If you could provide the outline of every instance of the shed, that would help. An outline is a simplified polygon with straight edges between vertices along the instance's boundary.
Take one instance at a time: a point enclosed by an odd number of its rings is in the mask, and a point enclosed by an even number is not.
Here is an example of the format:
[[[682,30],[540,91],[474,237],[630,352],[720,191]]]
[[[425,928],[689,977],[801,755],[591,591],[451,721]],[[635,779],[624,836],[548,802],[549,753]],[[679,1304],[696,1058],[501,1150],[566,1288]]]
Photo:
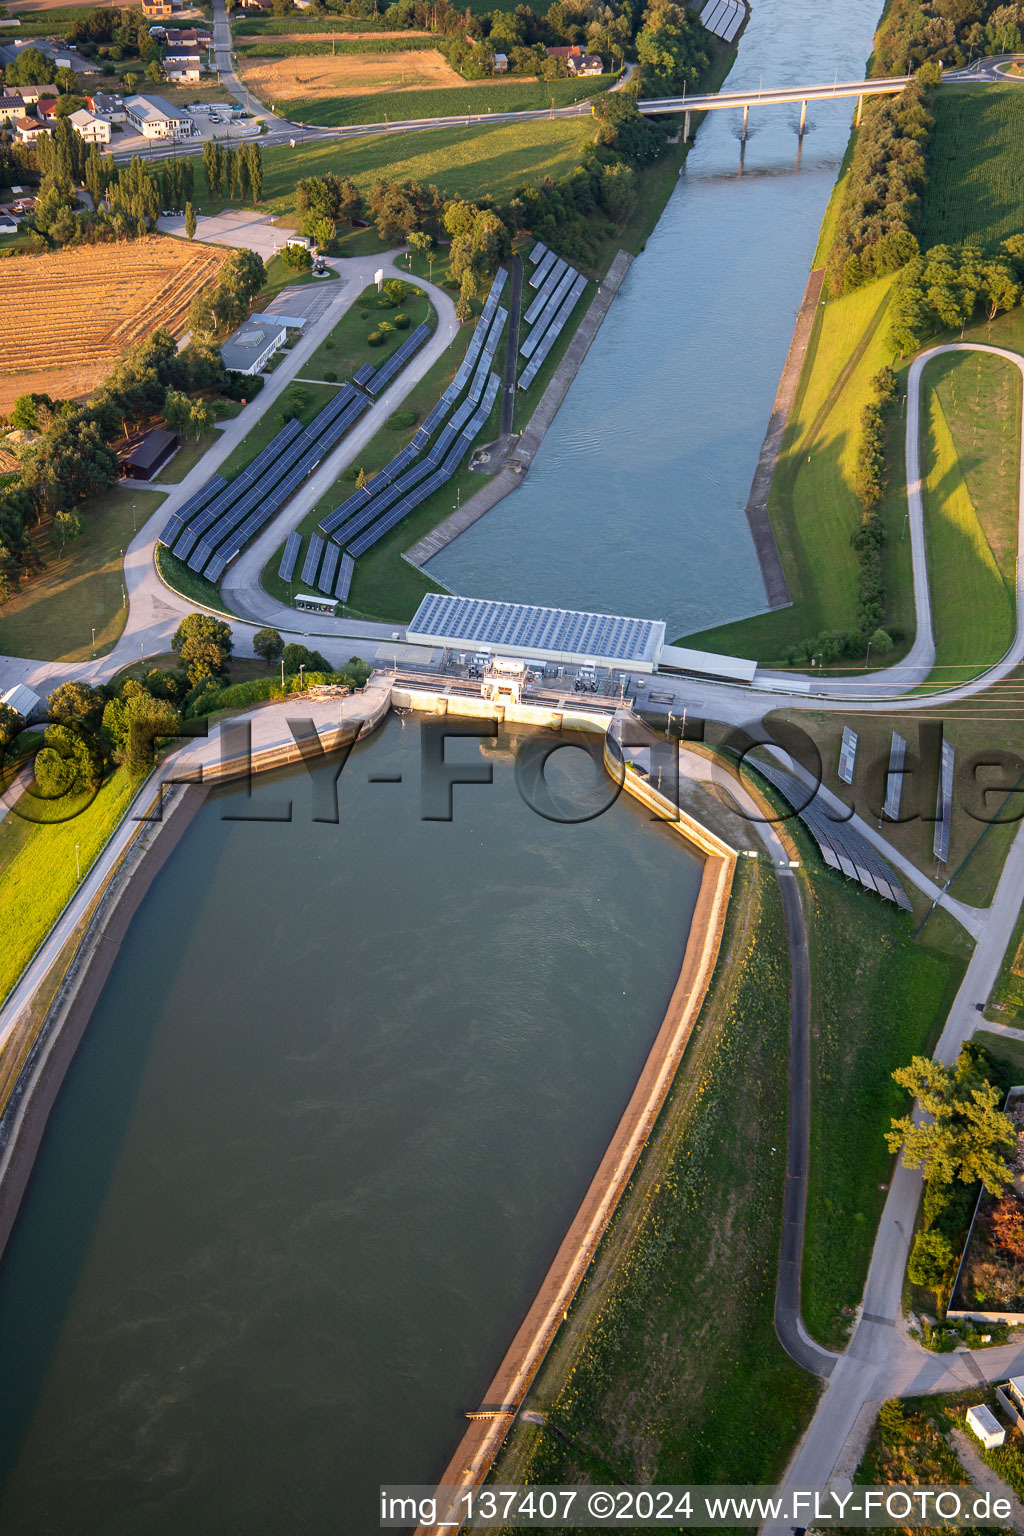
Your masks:
[[[986,1449],[995,1449],[1005,1442],[1005,1429],[986,1405],[982,1404],[968,1409],[966,1415],[966,1423]]]
[[[26,722],[30,720],[38,709],[41,701],[39,696],[25,684],[16,684],[5,692],[0,698],[0,703],[7,705],[21,715]]]
[[[168,460],[179,445],[179,436],[163,428],[153,428],[127,439],[119,451],[122,477],[138,480],[150,480]]]

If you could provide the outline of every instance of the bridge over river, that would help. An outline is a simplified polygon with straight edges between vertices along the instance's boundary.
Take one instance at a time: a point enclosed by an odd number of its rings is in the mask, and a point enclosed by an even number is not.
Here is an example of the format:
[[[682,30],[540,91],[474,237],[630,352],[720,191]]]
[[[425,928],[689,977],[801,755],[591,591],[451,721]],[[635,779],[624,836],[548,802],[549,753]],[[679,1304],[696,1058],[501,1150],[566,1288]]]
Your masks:
[[[743,136],[746,140],[750,108],[754,106],[789,105],[799,103],[801,107],[800,130],[801,137],[805,127],[808,102],[856,98],[858,103],[856,121],[859,126],[865,97],[900,93],[910,82],[913,76],[904,76],[817,85],[802,85],[734,92],[723,92],[701,95],[639,100],[636,105],[642,115],[685,114],[684,141],[690,138],[690,113],[736,109],[743,110]]]

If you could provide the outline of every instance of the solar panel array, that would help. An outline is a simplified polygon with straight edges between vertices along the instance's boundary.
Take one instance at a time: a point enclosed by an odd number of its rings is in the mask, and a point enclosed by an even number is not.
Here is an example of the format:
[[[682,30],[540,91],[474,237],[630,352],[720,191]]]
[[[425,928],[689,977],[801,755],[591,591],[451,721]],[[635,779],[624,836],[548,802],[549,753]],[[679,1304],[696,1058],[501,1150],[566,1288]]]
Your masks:
[[[838,773],[839,781],[851,786],[853,781],[854,767],[859,735],[848,727],[844,727]]]
[[[542,256],[546,253],[547,249],[543,242],[538,240],[531,251],[528,259],[532,265],[536,265],[540,260]]]
[[[538,263],[534,272],[529,280],[530,286],[536,288],[542,285],[552,269],[559,260],[555,253],[545,248],[544,252]]]
[[[448,642],[502,645],[514,649],[554,652],[595,660],[610,658],[622,663],[651,661],[663,635],[665,626],[655,621],[432,593],[424,598],[407,632],[425,633]]]
[[[797,810],[796,814],[809,831],[827,864],[907,911],[912,910],[910,901],[901,883],[889,866],[859,832],[848,823],[838,823],[831,820],[815,796],[806,805],[808,789],[797,778],[774,764],[763,763],[758,757],[752,764],[782,795]]]
[[[302,543],[301,535],[296,529],[289,533],[283,552],[278,573],[281,580],[286,582],[291,580],[294,570],[295,563]]]
[[[534,325],[551,296],[564,274],[570,270],[568,263],[558,258],[548,269],[538,287],[538,291],[524,315],[525,322],[530,325]]]
[[[543,336],[533,352],[529,362],[518,381],[518,388],[525,390],[529,387],[561,332],[584,291],[588,280],[580,274],[575,280],[559,307],[557,313],[547,326]]]
[[[328,595],[333,595],[334,585],[338,562],[341,551],[337,545],[328,541],[324,555],[323,562],[318,579],[317,584],[320,591]]]
[[[348,599],[355,563],[353,557],[346,552],[341,555],[335,591],[335,595],[343,604]]]
[[[231,526],[223,529],[222,541],[203,572],[207,579],[216,582],[257,531],[274,516],[362,413],[369,408],[370,402],[346,384],[345,390],[351,390],[351,397],[339,407],[343,390],[325,410],[335,412],[324,426],[322,412],[298,439],[279,462],[230,514]],[[241,524],[236,520],[243,509],[247,514]],[[214,529],[206,538],[210,539],[218,530]],[[284,467],[288,472],[280,477]]]
[[[899,733],[894,731],[892,736],[884,812],[885,817],[892,821],[898,820],[903,785],[906,741]]]
[[[306,588],[311,587],[314,583],[319,566],[325,541],[322,536],[315,534],[311,537],[301,575],[301,581]]]
[[[180,508],[169,518],[160,535],[160,541],[170,548],[190,519],[206,505],[227,482],[221,475],[215,475],[209,480]]]
[[[486,299],[464,360],[451,384],[425,418],[409,444],[366,484],[320,520],[319,528],[342,546],[349,544],[354,554],[360,553],[352,542],[359,538],[363,548],[371,547],[361,539],[374,524],[375,537],[381,536],[375,522],[386,514],[391,528],[454,472],[489,413],[501,383],[492,383],[491,365],[509,314],[498,302],[508,276],[504,269],[499,269]],[[468,383],[467,397],[445,424],[445,419]],[[433,433],[444,424],[432,448],[426,451]],[[490,402],[482,415],[476,408],[482,399]],[[463,446],[462,440],[472,425],[471,437]]]
[[[349,551],[355,558],[363,553],[450,478],[468,453],[474,439],[489,416],[500,388],[500,379],[493,373],[488,380],[483,399],[439,467],[368,528],[349,543]]]
[[[734,40],[742,24],[745,14],[745,8],[741,0],[708,0],[700,15],[700,22],[708,31],[730,43]]]
[[[405,365],[418,349],[424,344],[431,334],[430,327],[424,323],[417,328],[372,376],[364,382],[363,386],[371,396],[376,396]]]
[[[191,517],[173,546],[173,551],[180,559],[187,559],[191,554],[198,539],[211,527],[229,507],[243,495],[302,430],[301,423],[293,419],[286,424],[267,447],[230,483],[222,482],[223,488],[207,503],[199,514]]]
[[[944,739],[941,748],[940,770],[936,812],[936,826],[933,845],[934,856],[939,862],[948,863],[950,842],[954,779],[955,749],[951,743]]]
[[[372,363],[366,363],[359,368],[353,377],[355,383],[362,386],[372,379],[376,371],[376,366]]]

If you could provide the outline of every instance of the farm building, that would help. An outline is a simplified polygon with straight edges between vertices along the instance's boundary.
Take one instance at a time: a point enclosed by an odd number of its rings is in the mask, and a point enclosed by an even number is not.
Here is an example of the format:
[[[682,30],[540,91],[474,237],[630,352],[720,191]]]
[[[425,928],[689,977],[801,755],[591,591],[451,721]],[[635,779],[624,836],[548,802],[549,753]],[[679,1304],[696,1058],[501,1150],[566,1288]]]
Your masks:
[[[148,481],[153,478],[178,448],[179,440],[177,435],[163,428],[153,428],[145,432],[137,434],[127,440],[118,450],[123,478]]]
[[[11,216],[6,214],[0,214],[0,236],[8,236],[17,234],[19,226],[17,220]]]
[[[508,72],[509,67],[509,60],[507,54],[500,52],[496,52],[494,56],[494,64],[493,66],[495,74]]]
[[[108,119],[97,115],[83,108],[70,114],[69,120],[74,130],[86,143],[109,144],[111,140],[111,125]]]
[[[185,109],[172,107],[164,98],[156,95],[137,95],[127,98],[124,104],[126,119],[147,139],[180,139],[193,136],[195,129],[191,117]]]
[[[279,320],[257,314],[242,324],[221,346],[221,354],[227,369],[252,376],[260,372],[270,359],[283,344],[287,334],[287,326]]]

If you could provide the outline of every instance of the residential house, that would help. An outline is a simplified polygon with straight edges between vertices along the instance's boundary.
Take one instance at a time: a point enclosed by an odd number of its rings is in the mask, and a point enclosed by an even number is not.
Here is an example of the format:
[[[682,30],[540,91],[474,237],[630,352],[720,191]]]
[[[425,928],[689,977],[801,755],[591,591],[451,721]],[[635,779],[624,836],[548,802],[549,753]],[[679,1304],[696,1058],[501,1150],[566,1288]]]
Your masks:
[[[112,131],[110,121],[83,108],[70,114],[69,120],[73,129],[84,142],[105,145],[110,144]]]
[[[195,129],[191,116],[184,108],[176,108],[159,95],[140,95],[127,98],[124,104],[126,120],[145,138],[178,140],[194,136]]]
[[[576,72],[581,75],[593,76],[602,74],[604,70],[603,59],[597,54],[584,54]]]
[[[119,95],[96,92],[86,98],[89,108],[96,116],[105,118],[109,123],[123,123],[126,119],[123,99]]]
[[[0,95],[0,123],[9,124],[24,115],[24,104],[20,96],[12,90],[1,90]]]
[[[564,61],[571,76],[588,75],[597,75],[603,73],[603,61],[597,54],[585,54],[579,45],[562,45],[546,48],[546,57],[560,59]]]
[[[57,86],[40,84],[38,85],[8,86],[6,92],[20,95],[22,101],[25,107],[34,106],[43,98],[56,98],[59,94]]]
[[[180,9],[180,3],[176,3],[176,0],[143,0],[142,7],[144,17],[148,19],[159,19],[173,17],[175,10]]]
[[[36,103],[35,114],[40,120],[56,122],[56,111],[58,98],[52,97],[43,97]]]
[[[209,47],[212,43],[212,35],[208,30],[192,27],[184,29],[166,29],[164,39],[169,50],[184,45],[191,51],[196,48]]]
[[[22,144],[34,147],[40,135],[53,133],[54,129],[53,123],[41,121],[37,118],[29,117],[24,117],[15,121],[14,125],[17,141]]]
[[[164,58],[164,69],[169,80],[173,82],[199,82],[201,75],[201,58],[198,53],[172,52],[168,51]]]

